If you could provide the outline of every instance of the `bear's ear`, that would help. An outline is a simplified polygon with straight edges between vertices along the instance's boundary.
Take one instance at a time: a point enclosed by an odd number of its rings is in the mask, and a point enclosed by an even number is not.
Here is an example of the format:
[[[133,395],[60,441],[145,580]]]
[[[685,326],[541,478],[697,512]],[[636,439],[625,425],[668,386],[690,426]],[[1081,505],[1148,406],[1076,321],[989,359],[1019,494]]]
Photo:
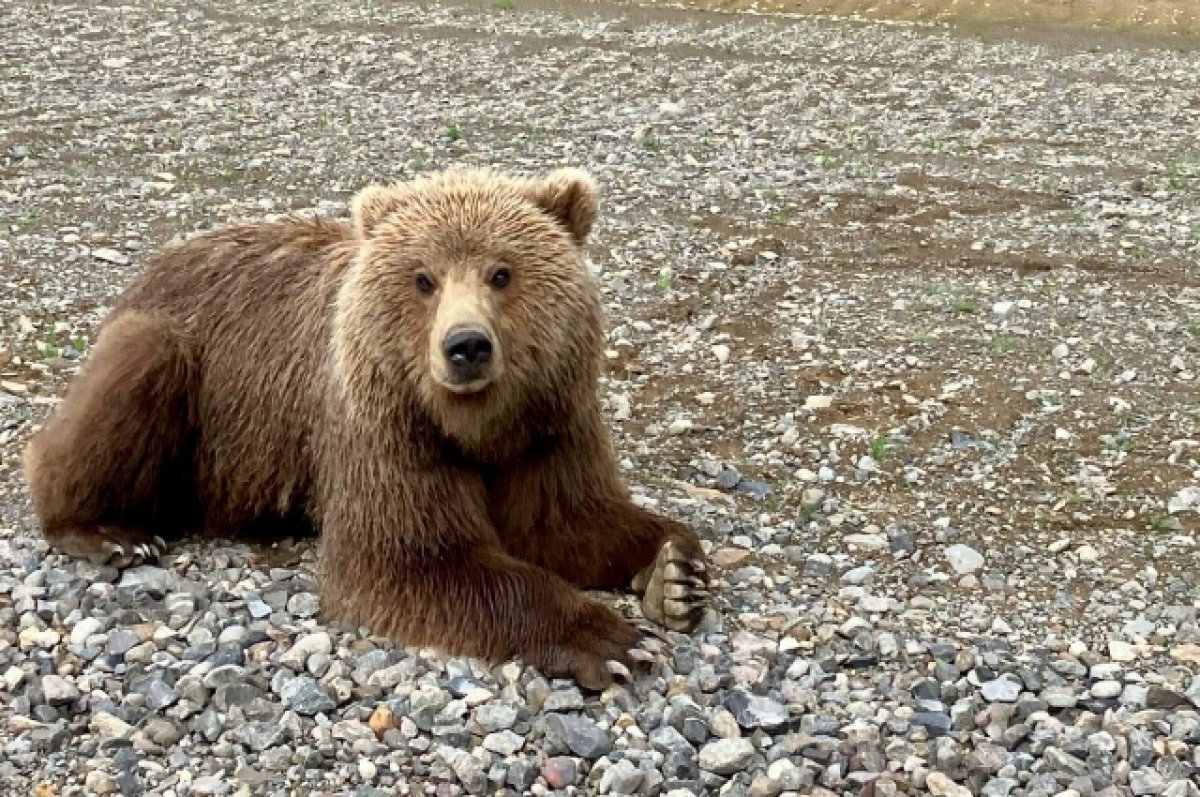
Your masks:
[[[561,224],[571,236],[576,245],[582,245],[591,231],[598,212],[598,189],[595,181],[588,172],[577,168],[563,168],[551,172],[541,180],[528,181],[525,190],[526,196],[537,206]]]
[[[371,185],[358,192],[352,199],[350,205],[351,217],[355,228],[360,237],[367,238],[377,224],[393,211],[398,208],[402,200],[403,192],[396,186]]]

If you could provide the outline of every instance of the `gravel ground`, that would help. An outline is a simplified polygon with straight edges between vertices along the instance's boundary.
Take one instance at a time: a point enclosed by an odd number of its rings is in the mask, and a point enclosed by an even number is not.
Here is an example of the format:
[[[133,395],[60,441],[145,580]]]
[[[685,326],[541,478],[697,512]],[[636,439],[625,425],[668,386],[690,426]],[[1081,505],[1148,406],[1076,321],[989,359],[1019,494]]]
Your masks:
[[[130,0],[120,5],[9,0],[0,9],[0,593],[0,793],[180,795],[558,793],[788,795],[1200,795],[1200,640],[1197,532],[1200,527],[1200,54],[976,40],[939,29],[846,21],[738,17],[591,5],[563,9],[299,0]],[[152,249],[180,234],[246,217],[309,209],[335,214],[362,184],[466,161],[526,172],[582,164],[600,179],[606,196],[592,254],[609,303],[611,333],[603,394],[638,498],[696,526],[711,548],[722,586],[711,617],[638,682],[596,696],[522,668],[442,658],[320,622],[312,545],[177,545],[162,565],[117,573],[45,554],[19,468],[20,447],[75,372],[104,309]]]

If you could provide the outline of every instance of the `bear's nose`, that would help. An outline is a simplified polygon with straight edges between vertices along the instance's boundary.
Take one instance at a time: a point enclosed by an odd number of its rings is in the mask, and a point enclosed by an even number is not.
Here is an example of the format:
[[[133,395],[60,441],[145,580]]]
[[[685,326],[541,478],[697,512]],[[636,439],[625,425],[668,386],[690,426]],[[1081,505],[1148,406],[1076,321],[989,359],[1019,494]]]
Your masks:
[[[476,328],[461,328],[453,331],[443,340],[443,351],[447,360],[456,370],[465,375],[477,376],[480,368],[490,359],[492,352],[492,342],[483,330]]]

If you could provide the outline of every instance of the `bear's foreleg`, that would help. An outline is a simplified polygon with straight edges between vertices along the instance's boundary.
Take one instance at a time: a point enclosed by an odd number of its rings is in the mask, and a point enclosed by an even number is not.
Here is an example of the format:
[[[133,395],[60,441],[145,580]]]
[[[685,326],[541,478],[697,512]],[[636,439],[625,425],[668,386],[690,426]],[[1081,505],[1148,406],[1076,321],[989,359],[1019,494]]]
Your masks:
[[[627,676],[635,658],[630,652],[644,638],[614,610],[588,598],[560,577],[511,556],[502,549],[489,520],[483,482],[474,470],[441,465],[416,466],[396,461],[404,450],[364,436],[341,447],[325,476],[322,534],[323,606],[331,617],[361,625],[405,645],[437,648],[451,655],[477,657],[494,663],[519,657],[549,675],[573,677],[586,688],[601,689],[612,683],[614,673]]]
[[[190,429],[193,358],[187,342],[165,319],[135,311],[114,316],[102,329],[91,354],[54,415],[29,441],[24,456],[25,474],[44,535],[52,547],[66,554],[120,567],[156,560],[167,547],[154,526],[172,509],[169,469],[180,466]]]
[[[561,436],[549,450],[519,464],[505,467],[492,486],[489,501],[498,531],[507,550],[523,560],[552,571],[582,589],[618,590],[631,588],[642,597],[643,612],[648,619],[671,630],[689,631],[697,625],[709,600],[708,565],[696,532],[679,522],[635,505],[630,499],[602,429],[592,429]]]

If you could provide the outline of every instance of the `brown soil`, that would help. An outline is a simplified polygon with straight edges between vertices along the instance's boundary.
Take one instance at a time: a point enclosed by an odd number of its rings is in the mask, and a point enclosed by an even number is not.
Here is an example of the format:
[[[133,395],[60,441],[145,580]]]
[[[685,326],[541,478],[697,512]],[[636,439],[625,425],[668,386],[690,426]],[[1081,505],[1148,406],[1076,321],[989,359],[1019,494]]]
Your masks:
[[[967,32],[982,34],[1003,34],[1019,27],[1024,32],[1058,35],[1087,31],[1148,37],[1168,37],[1189,40],[1200,38],[1200,5],[1192,0],[992,0],[985,2],[978,0],[679,0],[668,3],[655,0],[641,0],[648,5],[675,5],[695,9],[773,14],[824,15],[870,19],[948,24]]]

